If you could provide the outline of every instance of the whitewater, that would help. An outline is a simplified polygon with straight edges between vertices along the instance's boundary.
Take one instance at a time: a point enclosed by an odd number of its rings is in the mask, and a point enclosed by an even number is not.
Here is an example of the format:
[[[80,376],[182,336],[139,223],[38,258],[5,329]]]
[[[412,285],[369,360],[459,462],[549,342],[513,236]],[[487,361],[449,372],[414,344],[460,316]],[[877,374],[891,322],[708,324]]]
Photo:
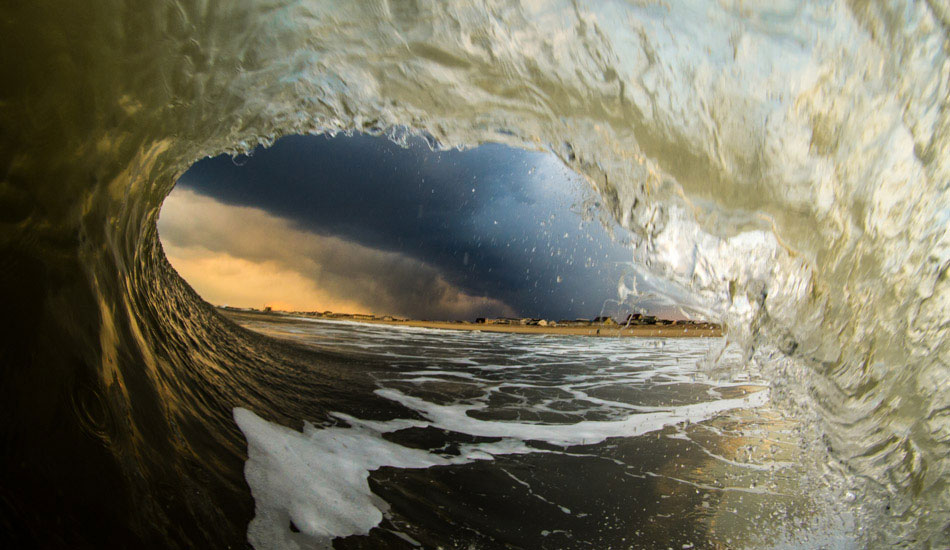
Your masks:
[[[858,547],[946,548],[950,543],[950,370],[948,363],[950,228],[950,7],[944,2],[649,1],[325,2],[310,0],[179,1],[139,5],[107,0],[86,5],[12,4],[0,18],[0,167],[0,243],[4,339],[0,401],[4,419],[0,510],[5,538],[19,546],[93,546],[218,547],[245,545],[256,504],[244,474],[250,443],[239,426],[247,411],[295,432],[342,415],[363,421],[396,422],[419,403],[377,392],[378,363],[350,351],[280,342],[240,328],[203,302],[166,262],[155,227],[162,202],[191,163],[208,155],[245,153],[285,135],[355,131],[388,135],[397,142],[418,134],[442,149],[488,142],[552,152],[588,180],[606,211],[635,237],[631,260],[642,284],[619,286],[624,299],[646,292],[668,296],[697,314],[723,323],[742,360],[703,359],[712,378],[752,371],[769,385],[770,405],[798,422],[809,476],[820,481],[822,500],[853,518],[835,527]],[[764,528],[782,528],[781,517],[757,518]]]

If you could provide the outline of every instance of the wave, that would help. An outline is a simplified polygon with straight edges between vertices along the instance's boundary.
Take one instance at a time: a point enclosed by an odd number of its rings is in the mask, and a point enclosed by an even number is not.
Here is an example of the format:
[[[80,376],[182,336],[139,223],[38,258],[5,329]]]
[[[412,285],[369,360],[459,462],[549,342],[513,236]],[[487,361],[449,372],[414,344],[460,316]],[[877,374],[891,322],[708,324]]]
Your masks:
[[[299,395],[303,369],[323,369],[329,389],[303,406],[345,412],[355,406],[331,389],[331,379],[370,386],[345,358],[285,347],[243,331],[212,312],[165,261],[154,225],[163,199],[194,160],[221,152],[239,154],[288,134],[356,131],[388,135],[398,141],[419,133],[438,147],[468,147],[489,141],[553,152],[592,183],[610,213],[637,237],[633,260],[652,287],[620,290],[665,294],[719,320],[771,382],[773,399],[811,424],[814,463],[858,514],[859,531],[868,546],[945,547],[950,539],[950,376],[948,362],[950,236],[949,8],[941,2],[533,2],[325,2],[305,0],[243,0],[219,4],[185,0],[139,7],[116,1],[50,8],[40,2],[9,5],[0,23],[4,82],[0,88],[0,210],[5,344],[1,385],[5,418],[1,509],[8,537],[57,543],[162,540],[162,547],[225,546],[238,540],[253,508],[240,476],[244,445],[229,412],[239,405],[294,425],[279,396]],[[53,529],[45,519],[52,509],[60,519]]]

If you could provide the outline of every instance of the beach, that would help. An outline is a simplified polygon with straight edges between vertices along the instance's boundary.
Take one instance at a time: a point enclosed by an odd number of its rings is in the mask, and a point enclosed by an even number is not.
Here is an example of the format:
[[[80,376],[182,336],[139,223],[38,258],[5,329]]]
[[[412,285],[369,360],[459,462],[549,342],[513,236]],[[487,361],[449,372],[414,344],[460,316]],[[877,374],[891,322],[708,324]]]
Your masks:
[[[540,335],[603,337],[690,338],[714,338],[723,336],[720,326],[708,323],[680,324],[619,325],[549,326],[510,324],[494,324],[457,321],[403,320],[399,319],[367,318],[370,316],[339,314],[331,317],[307,315],[297,312],[265,312],[254,310],[243,310],[228,308],[218,308],[230,318],[267,316],[271,321],[284,317],[290,319],[299,318],[354,322],[433,329],[501,333]]]

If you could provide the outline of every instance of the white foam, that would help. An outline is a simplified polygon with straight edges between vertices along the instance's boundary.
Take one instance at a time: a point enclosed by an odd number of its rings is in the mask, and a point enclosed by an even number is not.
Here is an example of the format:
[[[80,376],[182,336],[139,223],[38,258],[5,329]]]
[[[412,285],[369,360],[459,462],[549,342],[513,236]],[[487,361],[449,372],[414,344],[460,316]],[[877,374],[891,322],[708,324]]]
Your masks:
[[[469,411],[483,409],[485,405],[458,404],[442,405],[428,402],[392,389],[379,389],[375,393],[418,412],[430,420],[432,426],[456,432],[482,437],[512,438],[524,441],[541,441],[560,446],[567,446],[599,443],[610,437],[633,437],[685,421],[696,422],[706,420],[720,413],[739,408],[762,406],[767,403],[769,394],[766,389],[741,398],[721,400],[671,407],[663,411],[634,414],[618,420],[598,421],[583,421],[572,424],[547,424],[491,421],[474,418],[468,415]]]
[[[545,452],[527,445],[527,441],[542,441],[561,446],[597,443],[611,437],[636,436],[684,421],[701,421],[735,408],[761,406],[768,401],[768,391],[760,391],[739,399],[731,399],[674,407],[664,411],[636,414],[616,421],[587,421],[560,425],[478,420],[468,416],[467,412],[485,405],[438,405],[389,389],[375,392],[424,415],[430,422],[397,419],[389,421],[367,421],[340,414],[334,415],[353,426],[319,428],[305,422],[303,433],[264,420],[248,409],[234,408],[234,419],[248,440],[248,460],[245,466],[245,475],[255,500],[255,516],[248,528],[248,540],[258,550],[312,547],[330,548],[333,538],[367,533],[380,523],[388,506],[369,489],[369,473],[385,466],[401,468],[426,468],[439,465],[461,464],[476,460],[492,460],[495,456]],[[407,428],[428,426],[482,437],[501,438],[498,442],[462,444],[459,456],[446,456],[405,447],[382,438],[381,434]],[[300,533],[294,533],[290,527],[291,521]]]
[[[369,490],[368,473],[385,465],[406,468],[422,468],[452,462],[442,457],[388,442],[366,424],[345,428],[334,427],[320,429],[306,423],[302,433],[264,420],[247,409],[234,408],[234,419],[248,440],[248,460],[245,466],[245,475],[255,500],[255,516],[248,528],[248,540],[257,550],[299,548],[315,546],[329,548],[332,538],[367,533],[381,521],[386,504]],[[300,530],[299,535],[289,530],[290,520]]]
[[[248,526],[248,540],[257,550],[311,548],[331,548],[333,538],[365,534],[380,523],[389,506],[369,489],[369,473],[385,466],[401,468],[426,468],[439,465],[461,464],[477,460],[490,460],[496,455],[524,454],[539,451],[528,446],[522,441],[509,439],[496,442],[461,445],[459,456],[446,456],[405,447],[381,438],[382,434],[413,427],[426,427],[428,423],[399,419],[385,422],[361,420],[342,414],[333,415],[350,423],[350,428],[337,427],[319,428],[305,422],[302,433],[265,420],[245,408],[235,408],[232,415],[248,441],[248,460],[245,465],[245,475],[255,500],[255,516]],[[294,533],[290,527],[291,521],[300,533]]]

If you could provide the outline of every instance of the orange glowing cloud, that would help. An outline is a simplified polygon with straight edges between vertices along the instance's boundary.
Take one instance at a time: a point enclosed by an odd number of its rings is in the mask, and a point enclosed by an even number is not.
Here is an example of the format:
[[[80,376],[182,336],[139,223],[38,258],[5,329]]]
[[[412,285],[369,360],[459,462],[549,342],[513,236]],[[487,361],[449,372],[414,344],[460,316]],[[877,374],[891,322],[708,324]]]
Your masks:
[[[386,314],[435,319],[469,319],[476,316],[495,315],[514,316],[513,309],[497,299],[469,294],[451,284],[432,266],[403,254],[375,249],[335,237],[315,234],[296,227],[290,222],[260,209],[227,205],[189,190],[176,190],[164,201],[158,229],[169,261],[203,298],[213,303],[242,307],[260,307],[268,305],[276,309],[295,310],[324,310]]]
[[[269,306],[275,309],[304,311],[325,310],[365,313],[370,311],[361,303],[332,296],[318,288],[314,281],[291,269],[285,268],[273,261],[257,262],[233,256],[227,253],[210,251],[196,247],[181,247],[165,243],[165,252],[174,267],[199,293],[206,300],[212,303],[237,307],[256,307]]]

